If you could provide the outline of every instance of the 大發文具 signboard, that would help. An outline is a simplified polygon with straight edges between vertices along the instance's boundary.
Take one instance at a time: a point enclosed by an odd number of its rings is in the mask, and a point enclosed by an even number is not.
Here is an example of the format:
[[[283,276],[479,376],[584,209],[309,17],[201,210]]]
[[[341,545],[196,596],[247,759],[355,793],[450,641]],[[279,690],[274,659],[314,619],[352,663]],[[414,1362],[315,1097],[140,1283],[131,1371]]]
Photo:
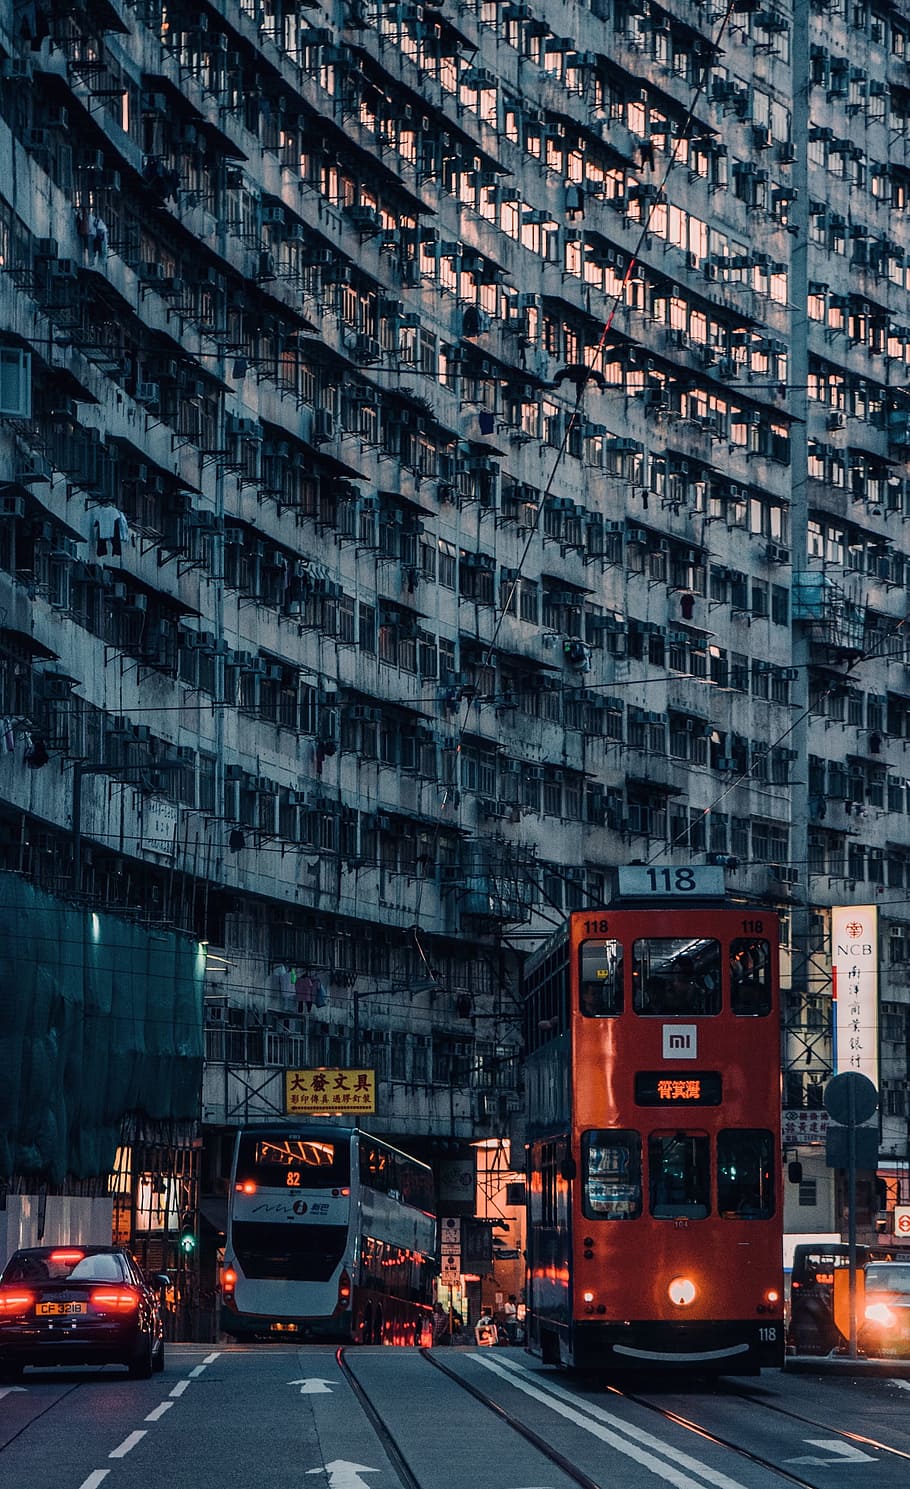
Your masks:
[[[369,1114],[375,1112],[375,1070],[369,1069],[316,1068],[285,1071],[285,1110],[288,1115],[334,1113],[344,1112]]]

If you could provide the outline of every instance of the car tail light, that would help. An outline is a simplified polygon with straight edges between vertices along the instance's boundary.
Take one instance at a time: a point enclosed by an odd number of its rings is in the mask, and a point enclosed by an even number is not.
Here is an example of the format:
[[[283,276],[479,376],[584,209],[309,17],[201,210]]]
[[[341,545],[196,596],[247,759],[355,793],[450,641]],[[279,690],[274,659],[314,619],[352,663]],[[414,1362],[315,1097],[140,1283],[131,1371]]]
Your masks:
[[[257,1190],[257,1186],[255,1182],[251,1180],[246,1180],[236,1184],[236,1190],[241,1193],[249,1195],[255,1194]]]
[[[34,1305],[35,1299],[34,1293],[17,1288],[9,1287],[0,1287],[0,1316],[11,1316],[24,1314]]]
[[[345,1269],[340,1276],[338,1290],[338,1307],[343,1309],[350,1305],[351,1297],[351,1280],[349,1275]]]
[[[139,1295],[134,1289],[126,1288],[96,1288],[91,1292],[90,1299],[93,1306],[102,1310],[123,1313],[131,1311],[139,1307]]]
[[[233,1294],[237,1280],[237,1272],[232,1268],[225,1268],[222,1274],[222,1286],[224,1294]]]
[[[81,1249],[59,1249],[52,1252],[49,1258],[51,1262],[61,1264],[73,1265],[83,1259],[85,1254]]]

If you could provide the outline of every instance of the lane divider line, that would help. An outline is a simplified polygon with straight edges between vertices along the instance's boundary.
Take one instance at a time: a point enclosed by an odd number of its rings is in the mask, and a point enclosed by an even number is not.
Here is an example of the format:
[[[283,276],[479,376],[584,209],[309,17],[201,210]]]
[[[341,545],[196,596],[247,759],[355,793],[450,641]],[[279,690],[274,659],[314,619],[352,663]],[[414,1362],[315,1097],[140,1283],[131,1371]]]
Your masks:
[[[166,1400],[161,1403],[143,1419],[147,1422],[156,1422],[173,1406],[174,1402],[170,1400]]]
[[[220,1357],[220,1352],[215,1352],[208,1355],[203,1361],[203,1365],[211,1364]]]
[[[135,1430],[128,1435],[120,1445],[108,1454],[109,1458],[123,1459],[147,1434],[146,1430],[145,1429]]]
[[[189,1373],[189,1379],[198,1378],[204,1371],[206,1367],[204,1363],[202,1363],[193,1368]]]
[[[702,1489],[707,1482],[719,1489],[746,1489],[742,1483],[715,1470],[652,1435],[630,1425],[592,1405],[582,1403],[568,1392],[549,1385],[544,1389],[534,1384],[527,1378],[478,1352],[473,1358],[481,1365],[527,1395],[543,1404],[679,1489]],[[697,1479],[679,1471],[676,1464],[697,1475]],[[672,1459],[671,1463],[655,1456],[655,1452]]]
[[[189,1380],[181,1380],[175,1384],[169,1394],[170,1398],[179,1398],[187,1389],[189,1384]]]
[[[97,1489],[110,1472],[108,1468],[107,1469],[94,1470],[83,1482],[78,1489]]]

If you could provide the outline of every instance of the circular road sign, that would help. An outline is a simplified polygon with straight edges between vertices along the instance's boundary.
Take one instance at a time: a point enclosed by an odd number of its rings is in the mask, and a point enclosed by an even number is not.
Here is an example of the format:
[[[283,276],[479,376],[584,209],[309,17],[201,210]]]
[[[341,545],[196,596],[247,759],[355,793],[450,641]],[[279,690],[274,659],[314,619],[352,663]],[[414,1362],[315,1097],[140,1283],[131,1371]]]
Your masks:
[[[843,1125],[862,1124],[874,1114],[878,1107],[878,1092],[873,1082],[859,1072],[847,1071],[836,1075],[827,1083],[823,1099],[825,1108],[832,1120]]]

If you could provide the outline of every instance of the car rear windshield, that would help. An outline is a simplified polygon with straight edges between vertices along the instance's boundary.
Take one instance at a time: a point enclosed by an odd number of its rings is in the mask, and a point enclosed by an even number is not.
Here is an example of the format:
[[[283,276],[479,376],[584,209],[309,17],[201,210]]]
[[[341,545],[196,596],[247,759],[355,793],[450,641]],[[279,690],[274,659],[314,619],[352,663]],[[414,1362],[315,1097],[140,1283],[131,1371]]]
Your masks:
[[[16,1252],[10,1260],[2,1275],[2,1282],[81,1281],[93,1281],[118,1282],[131,1280],[127,1266],[119,1255],[107,1252],[85,1253],[76,1249],[62,1249],[56,1250],[33,1250]]]

